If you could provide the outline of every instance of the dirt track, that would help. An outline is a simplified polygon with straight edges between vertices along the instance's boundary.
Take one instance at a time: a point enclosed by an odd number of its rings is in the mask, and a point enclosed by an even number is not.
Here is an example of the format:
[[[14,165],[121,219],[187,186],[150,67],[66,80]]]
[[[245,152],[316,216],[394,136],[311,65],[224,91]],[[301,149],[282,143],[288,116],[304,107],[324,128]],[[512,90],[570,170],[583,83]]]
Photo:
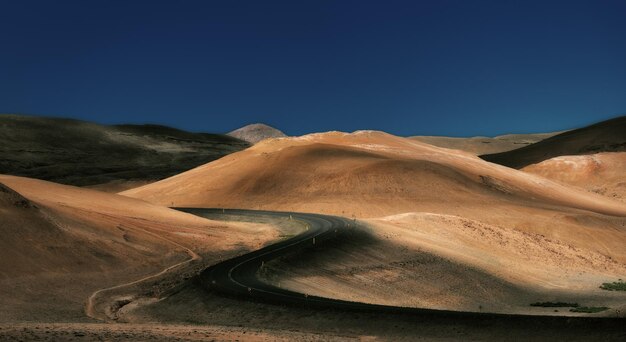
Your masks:
[[[156,278],[174,269],[197,260],[202,260],[201,256],[192,250],[172,240],[140,228],[136,228],[147,234],[163,240],[177,247],[184,249],[190,258],[184,261],[175,264],[164,269],[157,273],[129,282],[102,289],[96,291],[88,298],[85,309],[86,315],[92,318],[101,320],[114,319],[116,318],[117,310],[113,311],[97,312],[96,307],[99,296],[108,291],[114,290],[138,284],[145,281]]]

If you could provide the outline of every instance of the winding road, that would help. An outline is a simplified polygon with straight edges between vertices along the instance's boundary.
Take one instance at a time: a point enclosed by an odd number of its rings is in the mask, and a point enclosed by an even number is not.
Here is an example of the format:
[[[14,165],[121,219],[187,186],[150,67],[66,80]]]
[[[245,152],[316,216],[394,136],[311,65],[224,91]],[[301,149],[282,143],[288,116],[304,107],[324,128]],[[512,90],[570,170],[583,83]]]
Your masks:
[[[258,274],[264,263],[289,254],[306,250],[315,253],[315,248],[326,241],[339,237],[350,227],[355,227],[355,222],[346,218],[316,214],[235,209],[181,208],[172,208],[192,214],[220,221],[219,215],[225,214],[238,216],[242,220],[254,222],[277,218],[293,220],[306,228],[300,234],[246,254],[226,260],[205,269],[199,276],[202,286],[209,291],[228,297],[235,297],[240,299],[301,308],[367,312],[375,314],[396,314],[416,316],[421,320],[429,317],[446,320],[450,318],[456,322],[461,319],[472,324],[516,324],[521,323],[535,325],[554,324],[559,327],[581,326],[596,329],[605,328],[612,329],[616,327],[623,328],[623,319],[611,317],[580,317],[507,314],[457,311],[391,306],[341,300],[308,295],[281,288],[260,280]],[[136,284],[159,276],[175,268],[201,258],[195,252],[173,241],[165,239],[183,250],[189,255],[189,259],[165,269],[156,274],[131,282],[96,291],[87,301],[86,313],[91,317],[105,320],[110,317],[98,313],[96,309],[97,297],[105,292]],[[348,234],[340,238],[349,238]]]
[[[222,213],[244,217],[251,221],[258,217],[285,218],[299,222],[305,226],[306,230],[300,234],[246,254],[221,262],[206,269],[199,276],[204,289],[227,296],[253,301],[304,308],[346,311],[368,312],[375,315],[382,314],[395,314],[412,316],[422,320],[433,319],[443,322],[456,322],[463,321],[478,325],[492,324],[508,326],[519,324],[534,326],[546,326],[553,325],[561,328],[582,327],[593,329],[623,329],[624,318],[606,317],[588,317],[556,316],[470,312],[380,305],[334,299],[308,295],[284,289],[262,281],[257,276],[264,263],[283,256],[306,249],[313,249],[318,245],[337,237],[347,228],[355,226],[355,222],[346,218],[317,214],[234,209],[174,208],[194,215],[220,220],[214,215]]]
[[[391,306],[349,301],[313,296],[284,289],[267,283],[260,280],[257,275],[264,263],[288,254],[308,248],[315,248],[315,246],[335,237],[348,227],[355,225],[354,221],[340,217],[317,214],[234,209],[176,208],[172,208],[199,216],[214,219],[213,215],[222,213],[246,217],[251,221],[260,216],[291,219],[299,222],[305,226],[306,230],[300,234],[246,254],[221,262],[206,269],[200,274],[200,279],[204,288],[227,296],[273,304],[312,308],[375,312],[380,313],[395,313],[424,315],[461,316],[472,318],[503,317],[537,317],[539,316],[455,311]],[[552,318],[555,316],[544,316]]]

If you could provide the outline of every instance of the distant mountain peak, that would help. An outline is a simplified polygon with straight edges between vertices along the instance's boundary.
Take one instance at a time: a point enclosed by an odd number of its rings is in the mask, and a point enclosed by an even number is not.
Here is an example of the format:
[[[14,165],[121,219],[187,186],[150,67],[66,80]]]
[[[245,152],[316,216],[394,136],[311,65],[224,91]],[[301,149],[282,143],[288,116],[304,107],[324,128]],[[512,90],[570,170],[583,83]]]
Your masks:
[[[265,124],[261,123],[253,123],[227,133],[227,135],[246,141],[252,144],[255,144],[262,140],[269,138],[286,137],[286,135],[281,131],[275,128]]]

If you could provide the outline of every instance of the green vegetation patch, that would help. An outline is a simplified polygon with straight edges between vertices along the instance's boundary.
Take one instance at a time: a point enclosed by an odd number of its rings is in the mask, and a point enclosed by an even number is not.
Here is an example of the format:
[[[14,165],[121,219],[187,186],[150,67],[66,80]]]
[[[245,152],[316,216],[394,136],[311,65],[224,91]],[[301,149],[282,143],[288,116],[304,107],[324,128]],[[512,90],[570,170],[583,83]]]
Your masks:
[[[530,304],[530,306],[539,307],[572,307],[576,308],[580,306],[579,305],[578,303],[555,302],[537,302],[535,303]]]
[[[607,307],[577,307],[569,310],[572,312],[589,313],[596,313],[604,311],[610,309]]]
[[[608,283],[604,283],[599,287],[602,289],[610,291],[626,291],[626,282],[625,282],[621,279],[617,280],[619,281]]]

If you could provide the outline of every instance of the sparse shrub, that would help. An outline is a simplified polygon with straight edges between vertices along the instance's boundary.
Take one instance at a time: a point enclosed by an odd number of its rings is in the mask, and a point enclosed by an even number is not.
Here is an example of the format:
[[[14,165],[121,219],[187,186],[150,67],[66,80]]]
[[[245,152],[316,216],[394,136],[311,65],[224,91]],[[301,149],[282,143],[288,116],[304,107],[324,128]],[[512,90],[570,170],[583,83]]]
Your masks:
[[[572,307],[576,308],[580,305],[577,303],[556,302],[555,302],[538,302],[530,304],[530,306],[541,307]]]
[[[619,281],[608,283],[604,283],[599,287],[602,289],[610,291],[626,291],[626,282],[625,282],[621,279],[617,280]]]
[[[578,307],[570,309],[571,312],[588,313],[596,313],[604,311],[610,309],[607,307]]]

